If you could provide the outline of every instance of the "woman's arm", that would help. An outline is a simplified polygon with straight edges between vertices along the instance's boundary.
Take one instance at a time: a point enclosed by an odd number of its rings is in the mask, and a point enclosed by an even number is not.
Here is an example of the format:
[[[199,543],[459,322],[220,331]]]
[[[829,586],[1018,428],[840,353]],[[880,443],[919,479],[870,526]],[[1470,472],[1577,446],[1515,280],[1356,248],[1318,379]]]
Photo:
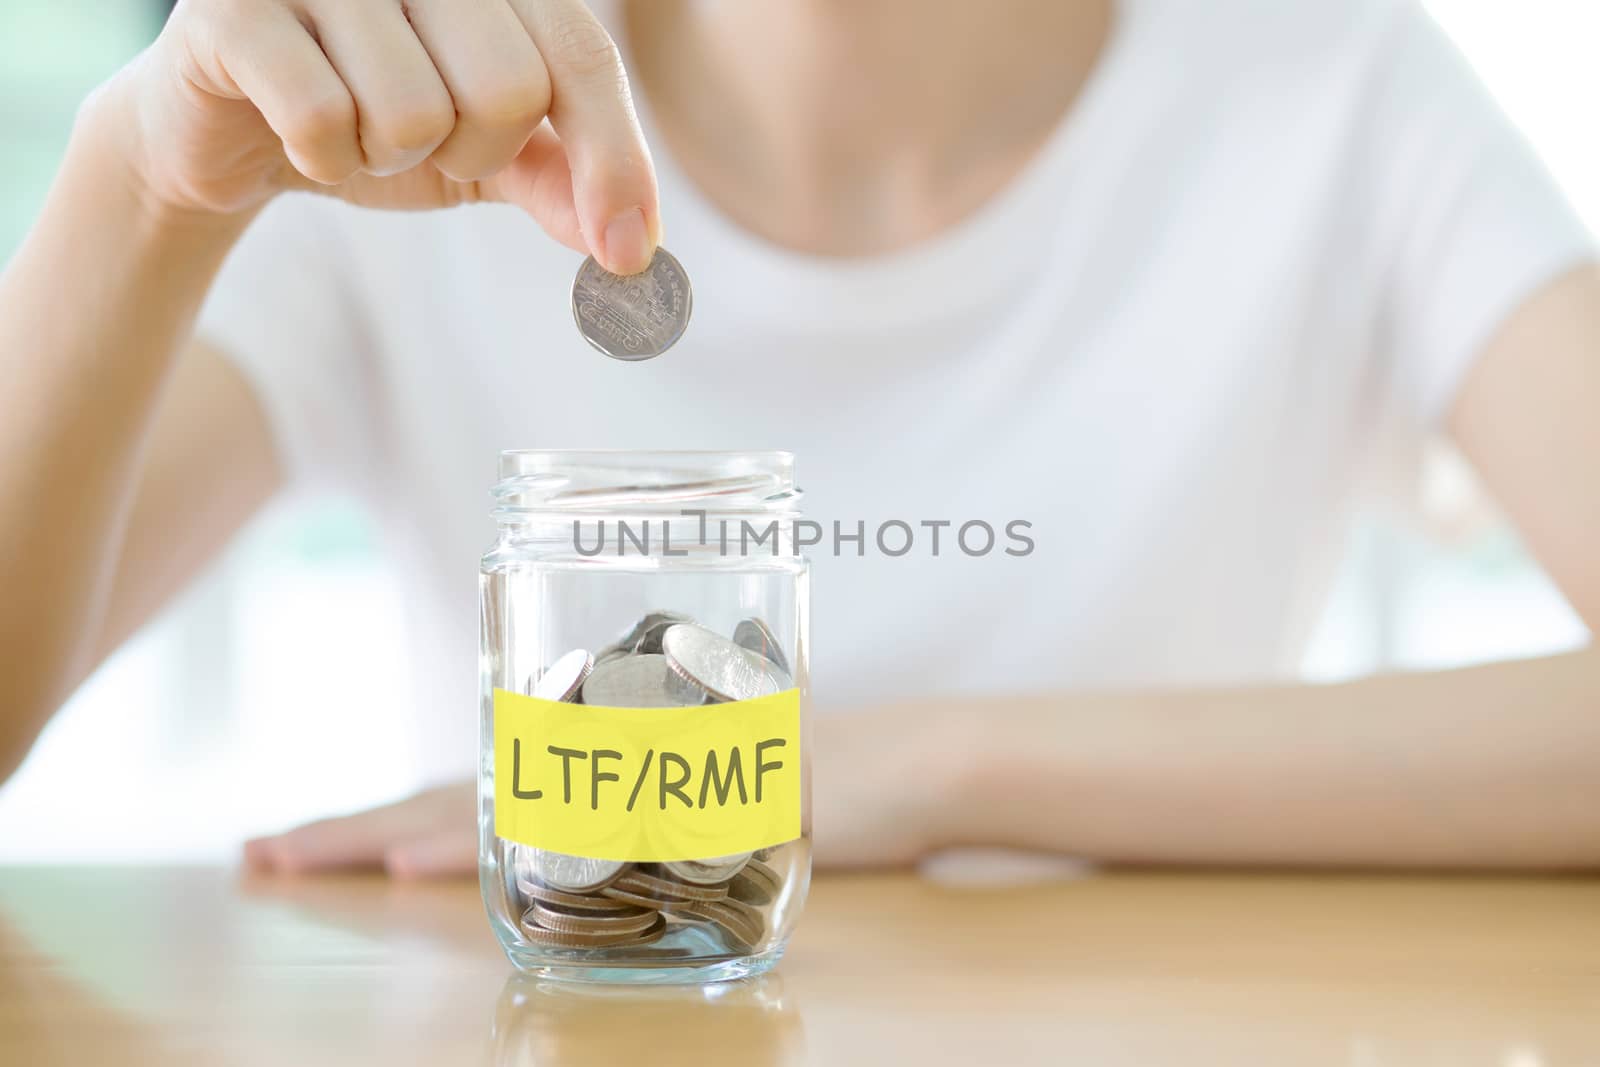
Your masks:
[[[901,736],[919,755],[892,765],[891,785],[883,786],[883,760],[862,757],[860,724],[843,717],[819,724],[815,790],[819,861],[852,866],[906,862],[944,846],[993,845],[1061,852],[1110,862],[1480,868],[1576,868],[1600,864],[1600,655],[1588,652],[1453,671],[1380,677],[1336,685],[1092,696],[1035,696],[976,702],[942,700],[883,711],[871,727],[875,747]]]
[[[940,701],[884,711],[869,728],[844,719],[819,725],[817,786],[819,858],[852,865],[904,859],[947,844],[1006,844],[1112,860],[1146,862],[1560,868],[1600,866],[1600,650],[1451,671],[1380,677],[1338,685],[1094,696],[1040,696],[975,705]],[[1600,271],[1591,265],[1559,279],[1526,303],[1493,338],[1463,385],[1450,417],[1451,432],[1542,563],[1592,630],[1600,625]],[[897,784],[877,795],[861,795],[869,777],[851,734],[867,728],[881,740],[907,738],[916,756],[892,764]]]
[[[117,142],[105,107],[88,108],[37,226],[0,279],[0,391],[8,400],[0,428],[0,639],[5,666],[0,667],[0,781],[13,770],[44,723],[95,663],[95,646],[161,394],[210,280],[249,217],[207,215],[164,209],[144,196],[110,147]],[[175,528],[183,525],[181,514],[169,518]]]
[[[555,237],[625,273],[648,265],[660,230],[655,175],[633,111],[617,48],[580,0],[513,0],[508,4],[352,4],[338,0],[189,0],[177,8],[158,39],[86,103],[41,218],[0,279],[0,588],[0,782],[15,768],[50,715],[114,643],[140,624],[276,486],[279,475],[257,404],[238,375],[203,350],[180,362],[197,311],[227,252],[264,203],[284,190],[315,190],[366,206],[423,209],[494,199],[521,205]]]
[[[1587,265],[1559,279],[1529,300],[1502,328],[1465,379],[1450,416],[1449,431],[1536,556],[1593,633],[1600,629],[1600,265]]]
[[[884,711],[869,724],[842,719],[819,724],[817,785],[819,858],[853,865],[900,860],[949,844],[1007,844],[1107,859],[1150,862],[1560,868],[1600,866],[1600,650],[1454,671],[1380,677],[1338,685],[1096,696],[1046,696],[973,704],[939,701]],[[1462,386],[1449,429],[1546,569],[1593,631],[1600,623],[1600,269],[1589,265],[1552,283],[1515,313],[1489,344]],[[914,754],[892,762],[889,788],[871,787],[861,741],[881,748],[899,736]]]
[[[1600,866],[1600,653],[1589,651],[1550,658],[1326,685],[1136,694],[941,698],[817,717],[813,746],[816,861],[826,867],[901,867],[949,846],[1001,846],[1061,853],[1111,862],[1206,864],[1560,869]],[[258,868],[301,872],[379,865],[402,877],[464,876],[476,870],[475,783],[431,790],[394,805],[320,822],[249,843],[245,855]]]

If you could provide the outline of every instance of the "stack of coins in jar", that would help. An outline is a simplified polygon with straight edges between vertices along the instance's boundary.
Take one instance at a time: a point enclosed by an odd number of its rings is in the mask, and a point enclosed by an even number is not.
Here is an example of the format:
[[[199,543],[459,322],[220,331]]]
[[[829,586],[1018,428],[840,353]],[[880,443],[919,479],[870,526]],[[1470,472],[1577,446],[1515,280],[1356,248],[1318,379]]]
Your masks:
[[[514,845],[509,854],[522,913],[520,930],[531,942],[556,947],[640,946],[658,940],[671,924],[695,924],[725,942],[731,952],[748,952],[765,943],[769,910],[786,880],[794,849],[782,845],[730,855],[645,863],[587,858]],[[647,614],[626,634],[594,654],[580,648],[562,656],[525,686],[528,694],[550,700],[622,708],[682,707],[746,700],[779,694],[792,688],[788,664],[766,623],[753,617],[740,622],[729,638],[713,632],[682,614],[664,611]]]

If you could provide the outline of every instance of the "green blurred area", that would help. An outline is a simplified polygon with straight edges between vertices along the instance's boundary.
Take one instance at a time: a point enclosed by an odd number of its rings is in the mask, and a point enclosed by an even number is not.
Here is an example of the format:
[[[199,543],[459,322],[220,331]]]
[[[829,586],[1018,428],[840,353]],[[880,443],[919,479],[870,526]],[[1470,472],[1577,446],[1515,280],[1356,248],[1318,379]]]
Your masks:
[[[167,6],[158,0],[0,0],[0,155],[6,164],[0,171],[0,258],[8,258],[38,211],[67,142],[76,110],[84,96],[141,50],[159,31]]]
[[[77,108],[86,95],[126,63],[157,36],[169,6],[164,0],[0,0],[0,161],[0,263],[10,258],[39,211],[68,141]],[[263,550],[318,564],[367,555],[372,552],[375,538],[363,511],[351,504],[330,503],[299,513],[292,522],[275,528]]]

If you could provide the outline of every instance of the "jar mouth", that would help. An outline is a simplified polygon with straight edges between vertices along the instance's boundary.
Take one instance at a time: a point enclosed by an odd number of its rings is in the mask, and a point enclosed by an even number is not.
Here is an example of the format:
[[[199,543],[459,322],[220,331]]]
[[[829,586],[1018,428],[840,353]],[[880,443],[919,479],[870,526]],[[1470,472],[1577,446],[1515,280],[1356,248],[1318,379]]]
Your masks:
[[[635,515],[678,514],[692,509],[721,514],[747,513],[780,516],[796,512],[802,492],[793,485],[794,454],[786,451],[604,450],[506,450],[499,457],[500,480],[493,490],[496,518],[513,521],[543,513],[566,515]]]

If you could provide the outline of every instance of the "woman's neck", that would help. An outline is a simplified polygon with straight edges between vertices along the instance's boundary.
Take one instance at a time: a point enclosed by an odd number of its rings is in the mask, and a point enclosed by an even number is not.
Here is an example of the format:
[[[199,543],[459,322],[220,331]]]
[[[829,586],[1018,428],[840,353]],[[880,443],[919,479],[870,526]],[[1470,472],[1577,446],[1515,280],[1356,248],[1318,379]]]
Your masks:
[[[709,199],[741,225],[779,244],[812,253],[846,255],[880,254],[931,236],[981,207],[1021,171],[1071,107],[1109,37],[1113,0],[639,0],[627,6],[627,28],[637,86],[650,100],[667,149]]]

